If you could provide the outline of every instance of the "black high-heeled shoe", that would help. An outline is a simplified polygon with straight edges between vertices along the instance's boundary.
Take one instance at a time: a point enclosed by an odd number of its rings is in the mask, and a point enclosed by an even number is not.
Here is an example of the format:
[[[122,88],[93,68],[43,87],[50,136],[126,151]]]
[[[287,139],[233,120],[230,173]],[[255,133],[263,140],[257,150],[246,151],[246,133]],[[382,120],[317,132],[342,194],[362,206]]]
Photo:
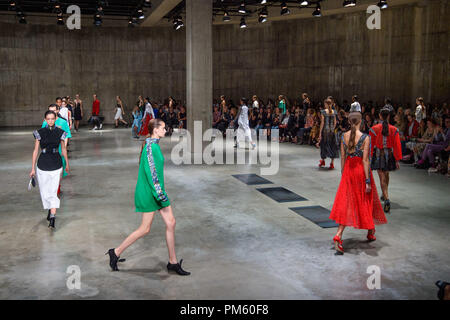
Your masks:
[[[50,209],[48,210],[47,221],[50,221],[51,210]]]
[[[120,271],[117,266],[118,261],[119,262],[123,262],[127,260],[125,259],[120,259],[120,256],[116,256],[114,247],[113,249],[109,249],[108,252],[105,253],[105,255],[109,254],[110,260],[110,267],[111,267],[113,271]]]
[[[386,199],[384,203],[384,212],[389,213],[390,213],[390,207],[391,209],[390,200],[388,199]]]
[[[180,275],[186,276],[191,274],[191,273],[184,270],[183,270],[181,266],[183,259],[181,259],[179,263],[173,264],[170,263],[170,261],[167,265],[168,272],[173,271]]]
[[[450,283],[449,283],[440,280],[435,283],[439,290],[437,294],[439,300],[443,300],[445,292],[445,287],[448,285],[450,285]]]
[[[48,227],[54,229],[55,229],[55,219],[56,219],[55,217],[51,217],[50,219],[49,217],[49,223]]]

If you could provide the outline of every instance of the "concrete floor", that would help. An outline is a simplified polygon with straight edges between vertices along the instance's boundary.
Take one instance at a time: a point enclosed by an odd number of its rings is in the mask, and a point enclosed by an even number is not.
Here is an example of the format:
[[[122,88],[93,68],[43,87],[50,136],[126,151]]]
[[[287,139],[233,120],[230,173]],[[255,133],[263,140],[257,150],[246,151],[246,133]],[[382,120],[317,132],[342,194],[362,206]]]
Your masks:
[[[259,173],[259,165],[193,165],[175,166],[170,160],[171,141],[167,137],[160,143],[166,159],[165,175],[167,192],[172,202],[177,220],[177,259],[184,259],[183,266],[193,274],[188,277],[168,275],[164,267],[168,260],[164,234],[164,223],[159,215],[155,220],[150,234],[136,243],[121,255],[128,260],[119,264],[120,272],[111,272],[104,252],[118,244],[140,224],[141,215],[134,212],[134,198],[140,142],[133,140],[128,129],[107,129],[102,132],[91,132],[84,129],[74,135],[70,156],[72,172],[61,184],[64,192],[55,232],[48,229],[38,190],[27,192],[28,174],[30,169],[33,140],[30,129],[0,130],[0,227],[0,299],[436,299],[435,280],[450,280],[450,181],[445,176],[432,174],[406,166],[392,175],[391,184],[392,213],[388,217],[389,224],[377,227],[377,242],[365,243],[365,231],[348,228],[344,234],[345,256],[335,256],[332,244],[335,228],[323,229],[288,209],[296,206],[319,205],[331,209],[339,181],[340,171],[317,170],[319,151],[311,147],[280,144],[280,169],[277,175],[265,176],[277,186],[282,186],[307,198],[308,202],[278,203],[234,178],[232,174]],[[69,276],[66,272],[69,265],[78,265],[81,271],[81,289],[68,290],[66,283]],[[368,278],[367,267],[375,264],[381,268],[381,289],[369,290],[366,284]]]

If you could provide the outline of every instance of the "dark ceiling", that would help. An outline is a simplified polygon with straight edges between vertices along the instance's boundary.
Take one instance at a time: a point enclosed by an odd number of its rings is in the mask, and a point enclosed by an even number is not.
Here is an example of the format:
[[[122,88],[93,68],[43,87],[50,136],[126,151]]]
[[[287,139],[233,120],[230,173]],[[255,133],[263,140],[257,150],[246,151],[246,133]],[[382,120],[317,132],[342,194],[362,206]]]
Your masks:
[[[15,11],[11,5],[11,2],[15,2],[17,7],[21,9],[25,14],[30,13],[56,14],[55,5],[60,4],[63,12],[65,15],[67,7],[74,4],[79,6],[82,14],[90,15],[94,15],[97,11],[98,6],[101,5],[105,16],[131,16],[137,8],[144,5],[145,1],[143,0],[107,0],[103,1],[93,0],[64,1],[44,0],[21,0],[16,1],[4,0],[0,0],[0,11]]]

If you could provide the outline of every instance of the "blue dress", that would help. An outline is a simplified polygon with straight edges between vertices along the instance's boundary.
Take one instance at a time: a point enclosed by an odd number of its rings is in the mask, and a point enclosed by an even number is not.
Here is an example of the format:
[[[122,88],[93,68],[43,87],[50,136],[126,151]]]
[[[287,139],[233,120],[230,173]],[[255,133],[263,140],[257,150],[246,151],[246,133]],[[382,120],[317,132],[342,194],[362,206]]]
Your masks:
[[[133,114],[134,119],[132,125],[131,129],[134,134],[134,130],[135,126],[137,128],[137,132],[139,132],[141,127],[142,121],[142,116],[141,112],[137,111],[134,111]]]

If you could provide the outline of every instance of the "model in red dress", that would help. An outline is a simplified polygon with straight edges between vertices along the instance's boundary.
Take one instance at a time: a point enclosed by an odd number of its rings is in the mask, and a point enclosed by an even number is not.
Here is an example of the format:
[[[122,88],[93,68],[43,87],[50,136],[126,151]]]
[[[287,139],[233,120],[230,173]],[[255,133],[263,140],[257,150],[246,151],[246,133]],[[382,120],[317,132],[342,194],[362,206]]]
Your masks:
[[[372,143],[371,144],[371,170],[377,170],[380,180],[381,189],[383,194],[382,199],[384,202],[384,211],[389,214],[390,210],[390,202],[388,193],[389,179],[389,172],[399,169],[399,162],[402,158],[401,144],[399,131],[396,127],[389,124],[390,114],[390,110],[383,108],[380,113],[380,117],[383,122],[372,127],[369,131]]]
[[[139,132],[139,135],[142,136],[146,136],[149,134],[148,127],[149,121],[154,118],[155,118],[154,112],[148,97],[147,96],[144,100],[145,106],[145,110],[142,122],[141,129]]]
[[[343,134],[341,141],[341,171],[342,175],[340,184],[337,191],[333,207],[331,211],[330,218],[339,224],[338,230],[336,235],[333,239],[337,254],[343,254],[342,234],[346,226],[352,226],[358,229],[368,229],[367,239],[370,241],[376,240],[375,233],[375,224],[385,224],[387,221],[379,200],[369,163],[370,143],[370,137],[360,131],[361,115],[358,111],[350,114],[349,119],[351,126],[351,130]]]

